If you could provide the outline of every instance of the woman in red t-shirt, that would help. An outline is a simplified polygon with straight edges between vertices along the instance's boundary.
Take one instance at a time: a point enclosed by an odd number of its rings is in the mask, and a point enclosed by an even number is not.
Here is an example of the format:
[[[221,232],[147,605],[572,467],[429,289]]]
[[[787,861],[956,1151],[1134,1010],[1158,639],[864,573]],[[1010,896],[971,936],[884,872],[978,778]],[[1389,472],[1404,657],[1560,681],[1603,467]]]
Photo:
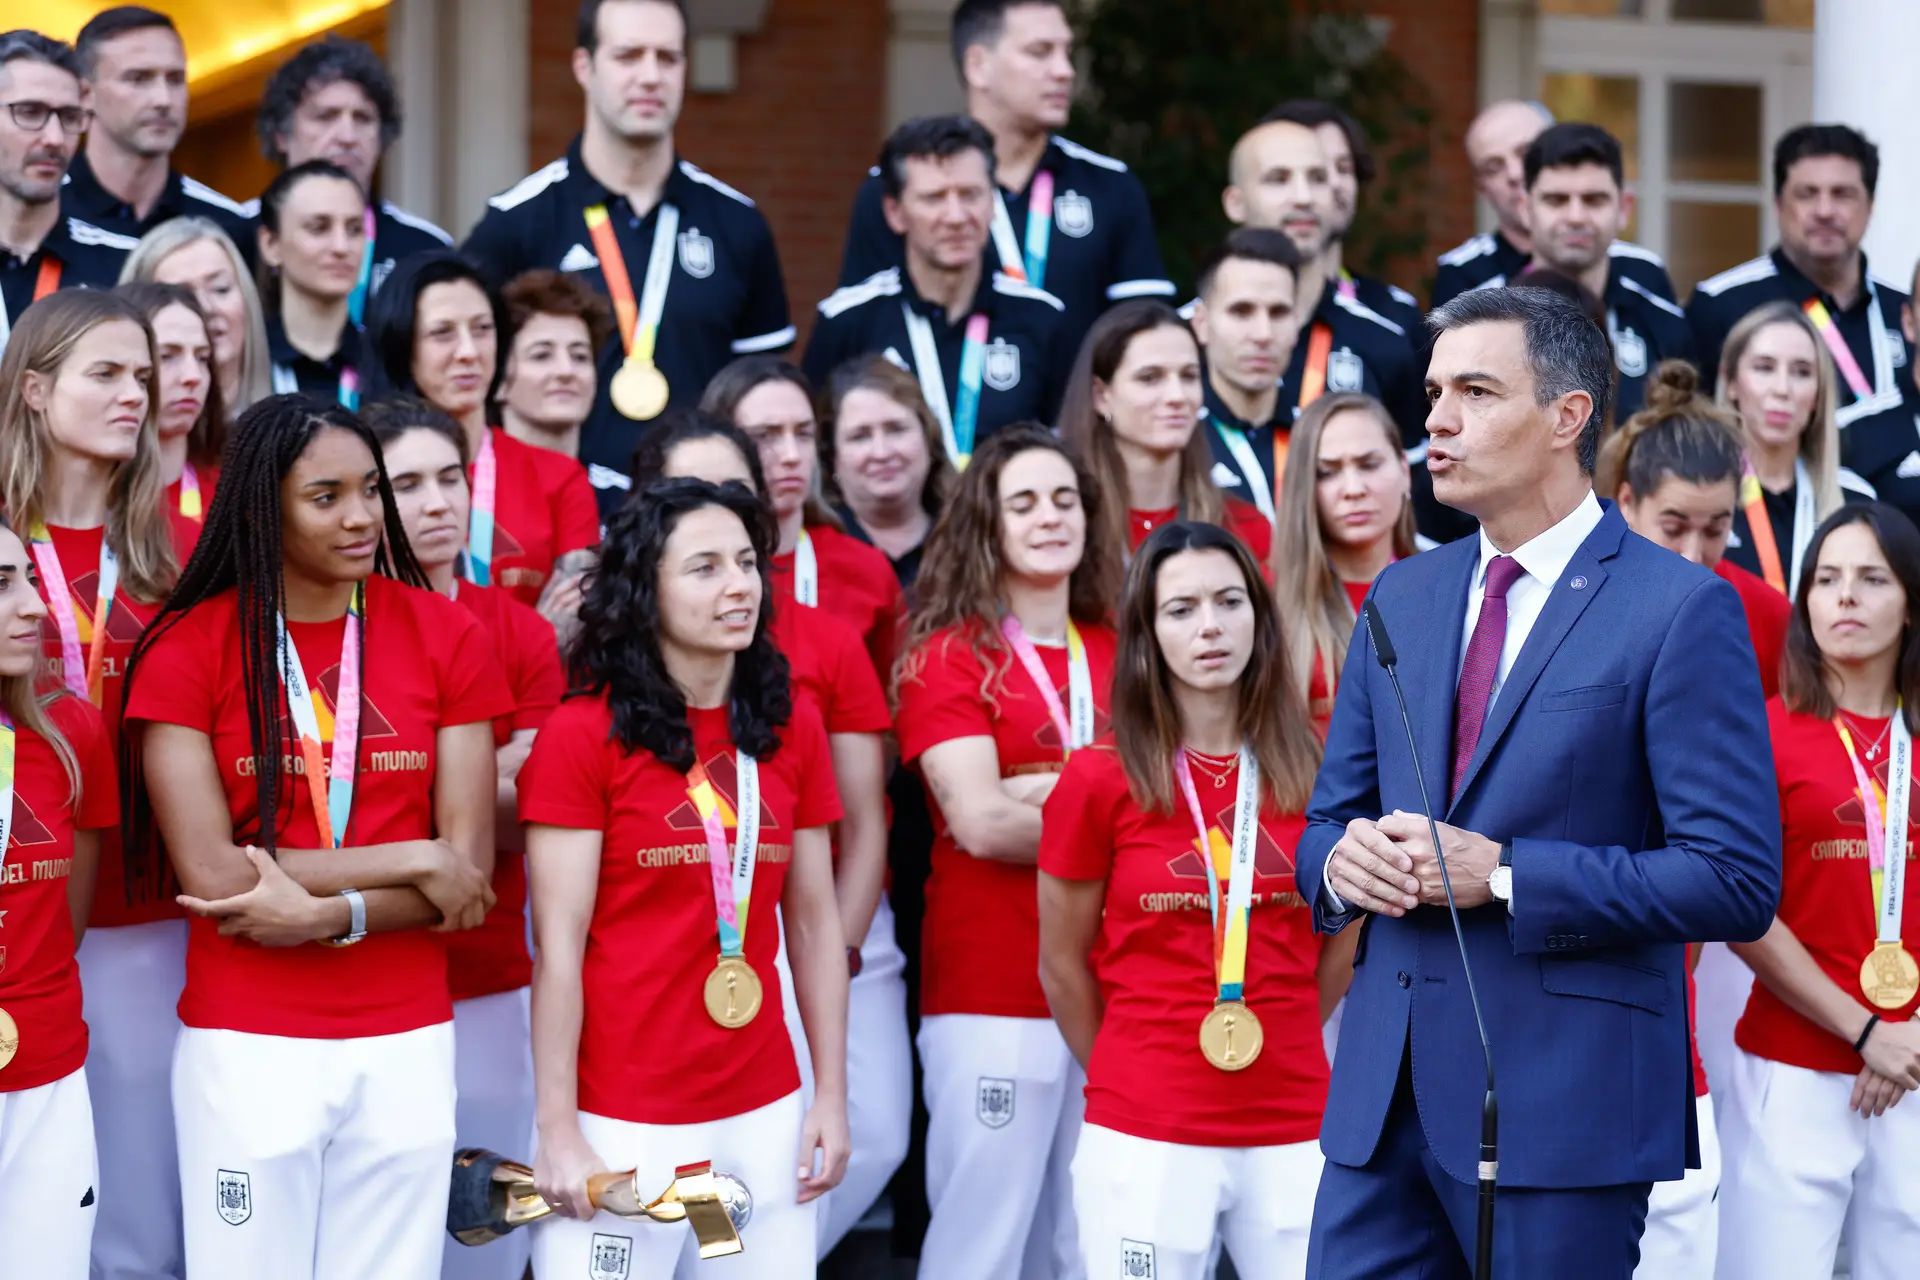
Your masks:
[[[1312,1209],[1322,1161],[1317,1139],[1329,1081],[1321,1024],[1350,977],[1351,944],[1315,937],[1310,909],[1295,885],[1292,860],[1321,751],[1287,661],[1280,616],[1246,547],[1215,526],[1178,521],[1155,532],[1134,557],[1121,604],[1111,737],[1071,757],[1045,808],[1039,863],[1041,980],[1060,1031],[1087,1073],[1086,1117],[1072,1171],[1085,1275],[1204,1276],[1217,1238],[1245,1276],[1304,1277]],[[1321,954],[1334,949],[1348,970],[1323,990]]]
[[[1118,559],[1131,554],[1155,528],[1178,519],[1203,521],[1228,527],[1264,562],[1269,550],[1272,528],[1253,505],[1224,497],[1211,477],[1211,451],[1199,427],[1203,404],[1200,349],[1190,328],[1171,307],[1155,299],[1138,299],[1117,304],[1097,320],[1082,344],[1065,392],[1059,423],[1060,436],[1086,460],[1109,504],[1088,535],[1107,544]]]
[[[845,1177],[821,1205],[817,1247],[823,1257],[869,1208],[906,1156],[912,1103],[911,1055],[906,1022],[905,959],[896,941],[893,914],[887,899],[886,735],[892,726],[886,699],[859,635],[828,611],[788,605],[774,611],[770,635],[789,662],[796,695],[812,700],[826,727],[842,815],[833,832],[834,879],[850,973],[847,1031],[848,1126],[853,1148]],[[734,480],[763,495],[762,467],[752,441],[736,427],[707,415],[668,414],[643,436],[634,454],[633,477],[639,488],[663,478],[696,478],[720,485]],[[803,1097],[812,1097],[810,1051],[792,994],[790,965],[783,949],[778,958],[788,1025],[802,1077]]]
[[[1725,1168],[1720,1200],[1719,1277],[1768,1280],[1830,1275],[1844,1226],[1855,1280],[1891,1280],[1912,1275],[1920,1240],[1920,1199],[1913,1186],[1920,1163],[1920,1105],[1907,1096],[1920,1085],[1920,972],[1911,956],[1920,935],[1920,894],[1912,887],[1913,731],[1920,702],[1920,533],[1897,509],[1877,503],[1842,508],[1821,525],[1809,542],[1783,661],[1781,695],[1768,705],[1782,825],[1782,896],[1773,925],[1761,940],[1732,947],[1758,977],[1740,1023],[1728,1080],[1718,1080]]]
[[[667,1280],[692,1241],[686,1230],[636,1229],[592,1206],[587,1179],[600,1171],[637,1169],[641,1185],[667,1184],[676,1166],[704,1159],[743,1178],[755,1197],[745,1241],[756,1277],[811,1277],[815,1269],[815,1198],[838,1183],[848,1158],[844,1057],[847,972],[832,884],[828,826],[840,816],[824,728],[811,699],[792,697],[785,662],[771,643],[766,564],[773,524],[746,488],[681,478],[647,486],[612,518],[582,604],[580,639],[569,655],[570,697],[542,730],[519,781],[537,939],[533,1015],[539,1137],[536,1183],[559,1215],[534,1227],[535,1272],[567,1277],[605,1268],[605,1242],[617,1238],[621,1276]],[[804,1113],[794,1055],[783,1022],[775,953],[784,929],[812,1054],[817,1096]]]
[[[1397,428],[1379,400],[1361,393],[1339,392],[1318,397],[1292,426],[1289,452],[1314,464],[1288,467],[1282,481],[1278,526],[1270,568],[1280,614],[1288,621],[1289,671],[1304,697],[1316,730],[1324,738],[1347,649],[1361,606],[1377,574],[1389,564],[1418,551],[1413,518],[1410,475]]]
[[[1034,424],[1011,424],[979,445],[928,540],[897,684],[897,731],[903,761],[920,769],[932,800],[936,829],[923,935],[920,1046],[929,1123],[926,1176],[931,1216],[921,1255],[922,1280],[995,1279],[1019,1274],[1029,1242],[1065,1276],[1079,1273],[1068,1171],[1081,1114],[1080,1073],[1051,1018],[1039,980],[1035,862],[1041,837],[1041,809],[1071,749],[1088,746],[1105,727],[1115,641],[1108,620],[1118,589],[1120,547],[1089,536],[1104,512],[1094,479],[1050,432]]]
[[[487,422],[487,409],[496,386],[504,305],[472,264],[452,251],[436,251],[403,258],[375,296],[368,310],[368,344],[376,360],[375,394],[396,392],[420,396],[459,421],[466,435],[473,497],[470,511],[466,577],[477,584],[501,587],[526,605],[538,604],[551,580],[573,578],[591,563],[586,551],[599,540],[599,510],[584,468],[571,457],[524,443]]]
[[[456,604],[427,590],[403,534],[375,440],[354,414],[307,396],[274,396],[253,406],[237,421],[204,531],[173,595],[138,644],[126,675],[130,804],[129,877],[142,880],[164,843],[193,919],[172,1082],[189,1275],[433,1278],[439,1274],[454,1133],[453,1037],[442,931],[477,926],[491,902],[495,781],[493,721],[513,711],[491,644],[479,623]]]
[[[453,1007],[458,1095],[456,1121],[459,1145],[509,1152],[531,1151],[534,1131],[529,999],[532,964],[527,943],[525,845],[516,812],[516,779],[535,737],[562,697],[564,685],[553,629],[539,614],[501,589],[477,585],[460,577],[468,529],[469,499],[465,434],[446,413],[411,396],[375,402],[364,415],[380,446],[408,541],[432,589],[460,603],[482,623],[502,665],[515,709],[495,724],[498,789],[495,830],[494,903],[481,927],[448,937],[448,968]],[[444,1280],[520,1280],[529,1258],[528,1238],[520,1232],[479,1251],[448,1250],[443,1267]]]
[[[0,1238],[6,1241],[8,1273],[57,1280],[85,1280],[95,1225],[98,1179],[94,1123],[86,1070],[88,1039],[74,946],[86,925],[102,829],[114,826],[119,812],[113,755],[101,717],[88,703],[42,677],[38,628],[47,612],[32,583],[27,548],[12,530],[0,525],[0,759],[7,782],[0,790],[0,920],[4,920],[4,964],[0,964]]]
[[[766,482],[764,494],[779,524],[779,551],[772,564],[776,600],[820,608],[843,619],[864,637],[875,668],[884,681],[890,677],[897,652],[897,632],[905,604],[890,561],[877,549],[847,534],[819,495],[818,427],[812,387],[799,369],[775,356],[749,356],[730,363],[708,384],[699,409],[741,429],[755,443]]]
[[[110,741],[118,742],[123,669],[143,628],[172,588],[198,526],[166,511],[153,417],[161,379],[147,322],[136,304],[111,292],[66,289],[38,302],[20,315],[0,369],[0,456],[10,460],[0,484],[0,504],[29,549],[48,608],[40,624],[44,649],[57,679],[102,709]],[[177,1186],[162,1176],[175,1165],[168,1068],[179,1025],[173,1011],[183,984],[187,922],[159,881],[125,882],[118,829],[103,833],[103,871],[93,897],[92,927],[80,955],[92,1037],[89,1072],[106,1185],[97,1231],[105,1256],[123,1258],[157,1274],[180,1270]]]
[[[153,332],[157,367],[155,420],[166,509],[197,525],[201,523],[217,482],[219,464],[228,431],[229,418],[214,371],[214,347],[205,313],[192,290],[182,285],[142,282],[121,284],[114,290],[137,307]]]

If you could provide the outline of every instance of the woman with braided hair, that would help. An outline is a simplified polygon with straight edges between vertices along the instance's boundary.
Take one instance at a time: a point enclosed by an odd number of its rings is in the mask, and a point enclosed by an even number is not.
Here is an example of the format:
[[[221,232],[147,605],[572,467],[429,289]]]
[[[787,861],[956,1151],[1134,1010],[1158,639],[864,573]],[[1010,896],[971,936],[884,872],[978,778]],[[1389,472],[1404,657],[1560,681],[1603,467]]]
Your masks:
[[[127,873],[138,883],[155,873],[162,838],[192,920],[173,1074],[188,1274],[335,1280],[368,1276],[429,1280],[438,1277],[455,1125],[451,1009],[442,932],[478,925],[491,903],[495,782],[493,720],[513,710],[492,646],[472,614],[423,587],[374,437],[355,415],[325,401],[290,394],[256,403],[236,423],[203,533],[173,595],[138,644],[127,673]]]

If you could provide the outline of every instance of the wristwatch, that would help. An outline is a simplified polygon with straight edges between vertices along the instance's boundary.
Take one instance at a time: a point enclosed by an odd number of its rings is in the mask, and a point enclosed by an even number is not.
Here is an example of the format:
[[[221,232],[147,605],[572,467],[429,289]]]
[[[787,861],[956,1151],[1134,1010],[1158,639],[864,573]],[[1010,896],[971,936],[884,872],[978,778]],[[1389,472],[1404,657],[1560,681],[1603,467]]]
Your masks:
[[[350,921],[347,933],[324,941],[326,945],[339,948],[353,945],[364,939],[367,933],[367,917],[364,897],[358,890],[349,888],[340,891],[339,895],[348,902],[350,913]]]
[[[1512,872],[1511,865],[1513,846],[1511,840],[1501,844],[1498,865],[1489,875],[1488,886],[1492,897],[1505,905],[1511,914],[1512,908]]]

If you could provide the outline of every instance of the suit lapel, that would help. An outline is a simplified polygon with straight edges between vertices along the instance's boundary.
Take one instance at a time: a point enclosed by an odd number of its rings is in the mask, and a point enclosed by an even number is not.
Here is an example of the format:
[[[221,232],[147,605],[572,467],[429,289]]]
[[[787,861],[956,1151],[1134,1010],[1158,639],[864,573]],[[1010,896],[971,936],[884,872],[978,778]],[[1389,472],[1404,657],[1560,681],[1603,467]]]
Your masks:
[[[1404,683],[1414,691],[1410,706],[1428,793],[1445,803],[1450,783],[1454,708],[1463,637],[1463,623],[1472,579],[1479,562],[1478,536],[1453,544],[1455,563],[1433,579],[1430,595],[1423,601],[1423,625],[1438,619],[1442,627],[1434,642],[1416,647],[1410,654],[1402,650],[1401,663],[1412,666]]]

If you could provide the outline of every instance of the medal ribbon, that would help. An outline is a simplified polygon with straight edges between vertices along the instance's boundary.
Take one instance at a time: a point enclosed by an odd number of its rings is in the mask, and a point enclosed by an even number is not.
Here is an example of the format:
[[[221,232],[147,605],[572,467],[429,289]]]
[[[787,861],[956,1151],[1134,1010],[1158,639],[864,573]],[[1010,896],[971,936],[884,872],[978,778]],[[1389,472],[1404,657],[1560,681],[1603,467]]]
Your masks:
[[[1237,1001],[1243,998],[1253,875],[1259,833],[1260,781],[1258,762],[1244,745],[1239,754],[1239,771],[1229,861],[1229,879],[1226,910],[1222,911],[1216,848],[1211,827],[1202,813],[1185,748],[1177,750],[1174,762],[1175,773],[1198,834],[1197,845],[1206,868],[1213,925],[1215,971],[1220,1001]]]
[[[1049,253],[1053,207],[1054,177],[1050,171],[1042,169],[1036,172],[1031,182],[1023,251],[1015,236],[1003,193],[996,186],[991,230],[1003,273],[1043,289]]]
[[[196,469],[189,460],[184,465],[180,480],[179,503],[179,512],[184,517],[199,521],[204,518],[204,508]]]
[[[348,300],[348,312],[350,321],[356,328],[362,326],[366,307],[371,291],[371,277],[376,251],[376,213],[370,201],[364,210],[363,223],[365,247],[356,282]]]
[[[1912,769],[1912,743],[1901,702],[1897,701],[1889,729],[1889,780],[1884,793],[1861,761],[1845,723],[1837,712],[1833,721],[1853,769],[1866,820],[1870,874],[1876,914],[1876,940],[1884,945],[1901,943],[1907,829]]]
[[[290,713],[298,737],[309,794],[321,845],[329,849],[341,848],[349,823],[354,792],[361,710],[361,640],[365,611],[365,583],[354,588],[343,634],[330,760],[323,766],[316,700],[321,691],[307,680],[298,652],[288,634],[283,614],[276,616],[278,665],[287,691]]]
[[[466,565],[468,579],[478,585],[490,585],[490,564],[493,551],[497,494],[497,458],[491,429],[483,429],[482,442],[473,466],[473,497],[470,512]]]
[[[616,314],[626,362],[649,366],[653,364],[659,327],[671,278],[673,246],[678,232],[680,215],[676,205],[660,203],[640,301],[636,304],[628,271],[605,205],[600,203],[586,208],[584,216]]]
[[[809,531],[803,527],[800,531],[794,554],[795,596],[798,603],[807,607],[819,607],[819,588],[817,558]]]
[[[17,739],[14,723],[10,715],[0,708],[0,864],[4,864],[9,845],[14,805]]]
[[[1067,646],[1069,667],[1068,692],[1070,708],[1063,707],[1055,687],[1033,642],[1015,616],[1009,613],[1002,620],[1002,632],[1032,682],[1036,687],[1068,755],[1074,750],[1088,746],[1093,741],[1095,714],[1091,677],[1083,642],[1076,625],[1069,619],[1067,626]]]
[[[757,762],[751,755],[735,750],[738,804],[734,813],[736,838],[734,851],[729,854],[725,828],[725,803],[698,759],[686,774],[687,793],[701,820],[707,840],[712,884],[717,910],[717,929],[723,957],[742,957],[758,851],[759,800]]]
[[[37,273],[31,300],[36,302],[57,291],[62,272],[62,263],[50,256],[43,256]],[[0,352],[4,351],[10,335],[11,325],[3,297],[0,297]]]
[[[989,336],[989,319],[983,314],[974,314],[968,318],[960,361],[957,403],[949,400],[931,322],[904,301],[901,309],[909,337],[916,372],[924,398],[939,423],[948,457],[957,470],[965,470],[975,442],[984,365],[984,348]]]
[[[118,580],[118,562],[103,528],[90,640],[83,662],[81,650],[78,619],[67,579],[48,528],[43,521],[37,521],[30,532],[31,550],[49,599],[51,613],[61,640],[63,681],[71,691],[100,707],[107,625]]]
[[[1810,476],[1803,462],[1796,460],[1795,475],[1796,491],[1794,521],[1792,531],[1792,558],[1790,575],[1783,565],[1770,519],[1765,505],[1763,489],[1749,458],[1743,457],[1739,495],[1763,578],[1771,586],[1790,598],[1802,568],[1805,552],[1810,544],[1815,525],[1814,498]]]
[[[1874,386],[1865,376],[1841,333],[1833,316],[1818,297],[1807,299],[1802,310],[1813,324],[1826,346],[1836,366],[1857,400],[1868,400],[1874,395]]]

